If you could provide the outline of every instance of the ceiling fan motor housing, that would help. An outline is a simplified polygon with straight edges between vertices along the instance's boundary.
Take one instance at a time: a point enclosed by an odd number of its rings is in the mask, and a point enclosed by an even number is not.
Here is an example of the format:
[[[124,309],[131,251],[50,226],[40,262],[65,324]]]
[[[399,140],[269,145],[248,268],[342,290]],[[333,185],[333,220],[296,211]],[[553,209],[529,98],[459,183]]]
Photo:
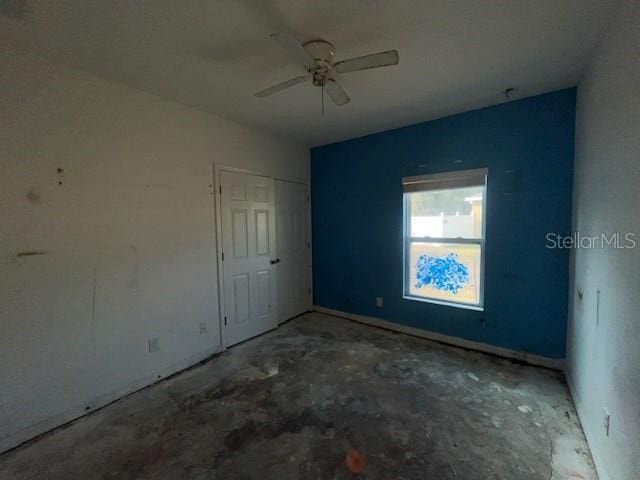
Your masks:
[[[309,71],[312,76],[312,81],[315,86],[323,86],[328,80],[332,78],[332,72],[335,55],[335,48],[331,43],[321,40],[316,40],[305,43],[303,46],[309,55],[314,59],[309,67]]]

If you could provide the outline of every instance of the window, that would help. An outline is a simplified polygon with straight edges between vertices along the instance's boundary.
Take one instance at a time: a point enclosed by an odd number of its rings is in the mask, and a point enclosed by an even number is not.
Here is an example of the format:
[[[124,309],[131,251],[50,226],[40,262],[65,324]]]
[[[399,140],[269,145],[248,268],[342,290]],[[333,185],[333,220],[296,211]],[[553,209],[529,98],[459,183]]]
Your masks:
[[[487,169],[470,170],[404,178],[404,298],[478,309],[483,309],[483,276],[484,264],[486,185]]]

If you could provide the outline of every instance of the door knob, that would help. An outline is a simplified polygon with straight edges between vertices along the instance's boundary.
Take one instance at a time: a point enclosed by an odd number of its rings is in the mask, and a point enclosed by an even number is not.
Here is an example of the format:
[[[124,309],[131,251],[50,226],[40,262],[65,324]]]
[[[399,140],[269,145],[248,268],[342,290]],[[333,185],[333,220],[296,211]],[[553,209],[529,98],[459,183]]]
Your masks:
[[[272,259],[270,260],[270,264],[275,264],[280,263],[280,259],[278,258],[274,259]]]

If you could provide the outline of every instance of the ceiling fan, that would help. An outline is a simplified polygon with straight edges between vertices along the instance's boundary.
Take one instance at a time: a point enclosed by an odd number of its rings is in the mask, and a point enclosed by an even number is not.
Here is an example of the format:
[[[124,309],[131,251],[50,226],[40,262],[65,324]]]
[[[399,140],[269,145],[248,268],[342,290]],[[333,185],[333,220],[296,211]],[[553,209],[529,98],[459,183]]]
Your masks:
[[[324,40],[315,40],[302,44],[292,35],[288,33],[275,33],[270,36],[285,49],[295,59],[306,69],[307,73],[275,85],[258,92],[255,96],[261,98],[269,96],[310,79],[313,85],[324,90],[338,107],[350,102],[350,98],[336,80],[336,74],[340,74],[380,67],[395,65],[399,63],[399,56],[397,50],[391,50],[352,58],[340,61],[334,63],[335,49],[332,44]]]

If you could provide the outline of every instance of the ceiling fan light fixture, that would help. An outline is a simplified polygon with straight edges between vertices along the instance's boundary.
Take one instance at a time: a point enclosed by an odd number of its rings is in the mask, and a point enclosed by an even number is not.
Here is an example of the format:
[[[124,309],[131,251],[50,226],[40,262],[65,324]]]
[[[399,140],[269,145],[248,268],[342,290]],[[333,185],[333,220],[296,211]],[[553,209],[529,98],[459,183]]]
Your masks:
[[[292,35],[288,33],[275,33],[270,36],[305,68],[308,74],[285,81],[263,90],[255,94],[258,98],[263,98],[279,92],[296,84],[301,83],[310,78],[314,86],[322,88],[338,107],[349,103],[350,99],[348,95],[336,80],[336,73],[348,73],[356,71],[395,65],[399,64],[399,53],[395,50],[391,50],[334,62],[335,58],[335,47],[329,42],[319,39],[302,44]]]

